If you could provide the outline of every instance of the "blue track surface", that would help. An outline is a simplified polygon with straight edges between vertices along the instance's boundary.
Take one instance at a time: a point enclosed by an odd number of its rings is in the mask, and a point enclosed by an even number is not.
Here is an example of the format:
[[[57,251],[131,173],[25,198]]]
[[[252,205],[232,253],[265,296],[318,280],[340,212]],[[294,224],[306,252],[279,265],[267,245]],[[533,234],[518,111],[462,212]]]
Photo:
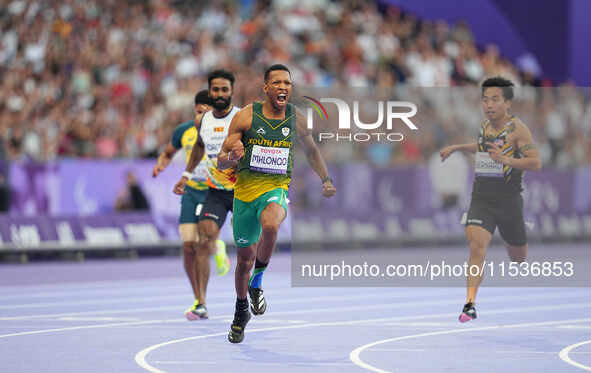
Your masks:
[[[264,276],[263,285],[269,306],[265,315],[253,318],[247,328],[245,341],[238,345],[229,344],[226,336],[232,317],[235,297],[232,273],[222,278],[211,277],[208,301],[210,320],[189,322],[182,313],[193,301],[179,258],[142,259],[134,262],[105,260],[82,263],[49,263],[0,266],[0,372],[185,372],[189,371],[242,372],[425,372],[572,372],[591,370],[591,343],[576,345],[591,340],[591,293],[588,288],[482,288],[478,300],[479,318],[466,324],[456,322],[466,291],[462,288],[291,288],[288,254],[276,254]]]

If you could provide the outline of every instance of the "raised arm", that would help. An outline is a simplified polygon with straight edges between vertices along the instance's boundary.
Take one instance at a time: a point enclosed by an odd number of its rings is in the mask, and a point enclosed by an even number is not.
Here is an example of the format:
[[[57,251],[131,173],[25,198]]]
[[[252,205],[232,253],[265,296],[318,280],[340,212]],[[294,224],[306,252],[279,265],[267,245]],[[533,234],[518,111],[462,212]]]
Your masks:
[[[218,169],[222,170],[234,167],[236,167],[239,159],[244,155],[244,149],[241,142],[242,136],[250,129],[252,122],[252,105],[248,105],[239,111],[233,118],[230,125],[227,136],[218,155],[217,164]]]
[[[302,111],[296,108],[296,123],[297,137],[300,143],[304,148],[308,162],[312,168],[318,175],[322,182],[322,192],[325,197],[330,197],[336,194],[336,190],[328,173],[326,164],[318,148],[313,139],[311,131],[307,127],[306,118]]]

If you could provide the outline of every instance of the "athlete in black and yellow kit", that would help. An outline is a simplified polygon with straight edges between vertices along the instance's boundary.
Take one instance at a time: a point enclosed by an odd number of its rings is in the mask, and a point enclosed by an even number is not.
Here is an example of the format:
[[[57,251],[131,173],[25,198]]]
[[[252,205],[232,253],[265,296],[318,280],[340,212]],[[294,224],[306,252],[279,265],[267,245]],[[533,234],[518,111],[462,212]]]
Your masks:
[[[181,199],[181,209],[179,221],[179,231],[183,244],[183,257],[184,267],[192,288],[195,299],[193,306],[186,310],[185,314],[188,320],[196,320],[195,311],[199,303],[197,279],[198,270],[195,252],[198,239],[197,227],[199,211],[204,203],[208,187],[205,165],[195,169],[193,173],[189,175],[189,179],[184,187],[184,193]],[[185,149],[187,163],[189,162],[193,147],[197,141],[199,130],[196,126],[204,113],[211,110],[211,104],[207,90],[202,90],[195,95],[194,106],[195,119],[181,124],[175,128],[170,142],[165,149],[159,156],[156,164],[152,172],[153,177],[157,177],[170,163],[177,151],[181,148]],[[216,246],[215,260],[218,275],[225,275],[229,269],[229,262],[225,249],[224,241],[218,240]]]
[[[442,162],[455,151],[475,152],[475,177],[470,208],[465,218],[466,234],[470,248],[469,265],[481,268],[478,276],[473,276],[468,272],[466,302],[459,317],[460,322],[466,322],[476,318],[475,301],[478,287],[482,279],[482,269],[487,249],[497,226],[505,243],[510,259],[516,262],[525,261],[527,253],[527,241],[523,211],[522,184],[522,175],[524,170],[540,170],[541,161],[530,131],[522,121],[508,112],[513,98],[513,83],[500,77],[486,79],[482,85],[482,107],[487,119],[482,123],[477,143],[447,146],[440,151]]]
[[[306,125],[305,116],[289,102],[292,86],[291,76],[288,68],[282,65],[273,65],[266,70],[264,77],[264,91],[267,97],[263,103],[256,102],[243,108],[233,119],[226,139],[218,156],[218,168],[237,167],[238,175],[234,190],[233,232],[238,251],[235,282],[237,297],[235,314],[228,338],[231,343],[240,343],[244,337],[244,329],[250,318],[247,299],[247,291],[250,296],[251,311],[256,315],[262,315],[266,309],[266,303],[261,286],[263,273],[268,264],[276,243],[279,227],[287,214],[287,193],[290,182],[293,165],[294,147],[296,138],[305,149],[309,163],[322,180],[322,194],[327,197],[333,196],[336,191],[328,174],[325,163]],[[254,264],[252,276],[250,272]]]

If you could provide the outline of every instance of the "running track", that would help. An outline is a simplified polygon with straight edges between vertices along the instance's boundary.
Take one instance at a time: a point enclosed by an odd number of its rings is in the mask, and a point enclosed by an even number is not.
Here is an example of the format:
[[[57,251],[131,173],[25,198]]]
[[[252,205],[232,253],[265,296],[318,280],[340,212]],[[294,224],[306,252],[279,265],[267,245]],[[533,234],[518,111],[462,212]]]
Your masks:
[[[464,288],[291,288],[289,253],[274,255],[263,282],[269,306],[266,314],[252,319],[247,328],[245,341],[238,345],[229,344],[226,334],[232,319],[234,301],[233,274],[210,280],[208,306],[211,320],[187,322],[182,313],[193,301],[178,257],[126,260],[99,260],[79,263],[0,264],[0,372],[12,373],[29,372],[171,372],[203,371],[228,372],[412,372],[591,372],[591,291],[587,288],[481,288],[478,305],[479,318],[464,325],[456,321],[464,298]]]

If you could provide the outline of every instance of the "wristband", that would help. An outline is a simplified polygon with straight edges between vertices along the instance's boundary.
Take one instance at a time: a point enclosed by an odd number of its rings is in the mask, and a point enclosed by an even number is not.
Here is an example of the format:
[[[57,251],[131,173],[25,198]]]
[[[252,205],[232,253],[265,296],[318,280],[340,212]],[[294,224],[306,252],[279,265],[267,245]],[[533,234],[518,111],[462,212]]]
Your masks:
[[[333,181],[331,177],[329,176],[325,176],[327,177],[320,179],[322,180],[322,184],[327,183],[325,182],[330,181],[332,183]]]
[[[188,172],[189,171],[185,171],[182,173],[182,177],[185,177],[190,180],[192,176],[192,173]]]

